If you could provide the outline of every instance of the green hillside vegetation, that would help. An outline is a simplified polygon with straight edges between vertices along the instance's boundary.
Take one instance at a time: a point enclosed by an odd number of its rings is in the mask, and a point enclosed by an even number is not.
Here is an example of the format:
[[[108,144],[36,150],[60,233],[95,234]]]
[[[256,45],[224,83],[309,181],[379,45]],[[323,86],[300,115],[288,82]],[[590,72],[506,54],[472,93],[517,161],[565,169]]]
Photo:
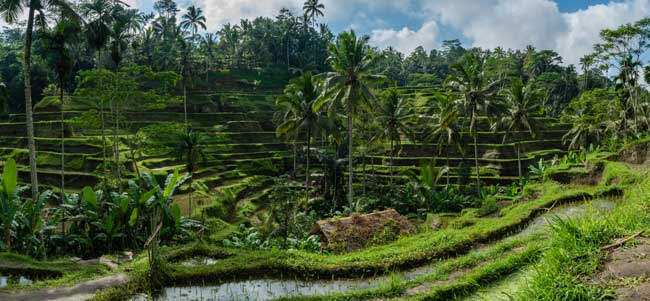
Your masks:
[[[118,1],[86,0],[73,4],[63,1],[26,3],[0,0],[0,14],[10,25],[0,35],[0,299],[36,300],[59,297],[96,300],[172,300],[183,298],[294,300],[471,300],[506,298],[520,300],[598,300],[623,296],[647,279],[638,275],[617,281],[600,279],[605,266],[615,264],[615,254],[632,246],[645,246],[650,219],[646,194],[650,139],[649,94],[640,76],[650,81],[650,68],[641,60],[650,48],[650,18],[602,31],[594,52],[581,58],[580,72],[552,50],[465,48],[459,40],[449,40],[427,53],[422,46],[407,54],[371,46],[369,38],[352,30],[334,34],[326,24],[317,24],[326,7],[317,0],[307,0],[300,15],[283,8],[275,18],[260,17],[222,26],[217,33],[204,33],[208,16],[195,5],[181,11],[173,0],[156,0],[151,16]],[[25,22],[18,21],[22,9],[31,17]]]

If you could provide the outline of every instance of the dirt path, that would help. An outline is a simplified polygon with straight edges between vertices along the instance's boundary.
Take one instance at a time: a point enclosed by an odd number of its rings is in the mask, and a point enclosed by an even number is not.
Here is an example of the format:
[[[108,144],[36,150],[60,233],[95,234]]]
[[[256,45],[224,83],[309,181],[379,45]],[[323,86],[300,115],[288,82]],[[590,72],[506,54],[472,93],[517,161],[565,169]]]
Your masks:
[[[615,289],[618,299],[627,301],[640,300],[650,300],[650,238],[640,238],[635,241],[629,243],[612,251],[601,272],[596,277],[593,281],[598,284]]]
[[[20,293],[14,295],[4,294],[0,294],[0,301],[33,301],[37,300],[41,301],[83,301],[88,299],[94,295],[97,291],[120,285],[128,281],[128,276],[124,274],[117,274],[115,275],[109,276],[81,283],[71,287],[50,288]]]

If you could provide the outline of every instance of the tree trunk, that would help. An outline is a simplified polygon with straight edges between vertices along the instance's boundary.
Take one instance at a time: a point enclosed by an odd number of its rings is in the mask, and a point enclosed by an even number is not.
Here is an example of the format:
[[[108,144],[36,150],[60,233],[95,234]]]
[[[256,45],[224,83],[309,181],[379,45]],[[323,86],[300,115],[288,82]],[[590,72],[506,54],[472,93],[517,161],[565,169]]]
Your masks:
[[[65,128],[64,124],[65,120],[64,111],[64,80],[60,78],[60,106],[61,138],[61,159],[60,190],[61,204],[65,203]],[[65,241],[65,210],[62,210],[61,222],[62,220],[61,229],[62,236]]]
[[[138,161],[136,158],[135,153],[135,145],[133,142],[129,143],[130,147],[130,149],[131,159],[133,163],[133,167],[137,175],[140,185],[142,185],[143,184],[142,177],[139,170]]]
[[[449,147],[447,147],[446,152],[446,168],[447,166],[446,179],[447,187],[451,186],[450,185],[450,170],[449,155],[450,157]]]
[[[11,226],[9,225],[3,225],[5,226],[4,233],[4,239],[6,247],[6,251],[9,252],[11,252]]]
[[[393,182],[393,167],[394,159],[393,161],[394,151],[394,143],[392,139],[391,138],[390,147],[390,154],[389,173],[389,177],[391,192],[392,192],[394,187]]]
[[[187,108],[187,94],[186,83],[183,83],[183,87],[184,105],[184,123],[186,131],[187,131],[188,127]]]
[[[108,174],[106,164],[107,159],[106,154],[106,148],[107,146],[105,132],[104,108],[104,106],[103,102],[100,102],[100,121],[101,125],[102,147],[102,162],[104,174],[103,173],[104,183],[105,188],[108,184]]]
[[[521,181],[522,175],[522,170],[520,154],[520,144],[518,141],[515,146],[516,148],[517,157],[518,165],[518,172],[519,178]]]
[[[310,184],[310,155],[311,135],[311,129],[308,129],[307,135],[306,146],[307,144],[306,157],[306,175],[305,186],[308,191]]]
[[[478,155],[477,138],[477,134],[475,131],[473,137],[474,143],[474,147],[475,163],[476,173],[477,191],[477,195],[480,199],[481,198],[480,179],[480,173],[478,159]]]
[[[61,109],[60,116],[60,120],[61,126],[60,124],[61,136],[61,153],[60,155],[61,159],[60,186],[61,192],[60,191],[61,201],[63,201],[65,193],[64,191],[65,187],[65,128],[64,124],[65,120],[64,113],[64,94],[63,89],[64,81],[60,79],[60,111]]]
[[[352,113],[350,110],[348,113],[348,168],[349,172],[348,179],[348,199],[350,207],[352,210],[353,202],[353,187],[352,183],[353,177],[353,164],[352,159],[353,143],[352,128],[353,124]]]
[[[120,192],[121,192],[121,178],[120,161],[119,138],[119,100],[114,98],[114,115],[113,113],[114,119],[113,136],[114,142],[113,140],[114,150],[115,173],[117,180],[117,185]]]
[[[363,177],[362,175],[363,181],[362,179],[363,183],[362,186],[363,192],[362,192],[365,199],[366,195],[366,155],[365,150],[363,154],[362,152],[362,169]]]
[[[25,35],[24,56],[23,68],[24,78],[25,109],[26,115],[26,125],[28,144],[31,187],[32,193],[32,198],[35,202],[38,197],[38,179],[37,172],[36,149],[34,133],[33,114],[31,90],[31,55],[33,23],[34,23],[34,8],[30,5],[28,14],[27,27]]]
[[[193,173],[191,170],[189,173],[190,176],[189,181],[189,215],[191,218],[192,214],[192,208],[193,198],[192,200],[193,194],[193,186],[192,188],[193,180]]]
[[[294,135],[293,143],[293,164],[292,179],[295,179],[297,175],[297,135]]]

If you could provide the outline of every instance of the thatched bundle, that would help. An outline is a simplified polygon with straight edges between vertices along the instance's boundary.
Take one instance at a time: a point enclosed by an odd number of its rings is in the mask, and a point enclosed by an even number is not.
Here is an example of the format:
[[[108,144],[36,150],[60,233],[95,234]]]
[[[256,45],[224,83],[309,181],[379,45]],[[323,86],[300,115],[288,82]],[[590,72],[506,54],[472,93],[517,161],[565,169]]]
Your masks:
[[[394,240],[403,235],[412,234],[416,232],[415,226],[409,221],[393,209],[366,214],[357,214],[347,217],[330,219],[317,222],[310,234],[319,235],[323,246],[336,252],[349,251],[360,249],[372,245],[380,244]]]

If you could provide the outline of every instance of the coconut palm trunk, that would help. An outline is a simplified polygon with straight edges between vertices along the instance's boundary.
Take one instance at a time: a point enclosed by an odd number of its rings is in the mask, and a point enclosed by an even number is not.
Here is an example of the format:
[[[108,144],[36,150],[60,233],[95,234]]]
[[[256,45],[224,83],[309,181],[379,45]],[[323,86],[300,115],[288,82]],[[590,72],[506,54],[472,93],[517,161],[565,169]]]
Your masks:
[[[520,153],[520,142],[516,142],[518,143],[515,143],[517,157],[518,167],[518,174],[520,180],[522,177],[522,169]]]
[[[473,138],[474,142],[474,146],[475,164],[476,174],[477,190],[477,194],[480,199],[481,190],[480,187],[480,173],[478,159],[478,155],[477,138],[477,134],[475,133]]]
[[[364,153],[362,155],[362,180],[363,182],[362,187],[363,191],[362,193],[365,198],[366,194],[366,155],[365,150]]]
[[[60,178],[61,183],[60,184],[60,193],[61,201],[64,201],[65,194],[64,189],[65,191],[65,130],[64,121],[65,123],[64,114],[64,95],[63,88],[64,82],[61,78],[60,83],[60,120],[61,142],[61,148],[60,159],[61,163]]]
[[[188,126],[187,109],[187,90],[185,82],[183,85],[184,109],[184,124],[187,131]]]
[[[293,145],[293,162],[292,179],[295,179],[297,176],[297,134],[293,136],[294,137],[292,145]]]
[[[36,149],[34,133],[33,116],[31,89],[31,51],[33,35],[34,12],[34,8],[30,5],[28,14],[27,27],[25,34],[24,59],[23,66],[25,102],[26,122],[27,137],[29,154],[30,178],[31,182],[32,198],[35,201],[38,197],[38,179],[37,172]]]
[[[102,162],[104,174],[103,176],[104,182],[104,186],[106,187],[108,183],[107,184],[108,174],[106,164],[107,164],[107,160],[106,151],[107,143],[105,133],[105,124],[104,111],[104,107],[103,103],[100,103],[100,121],[101,125],[102,147]]]
[[[352,160],[353,142],[352,125],[353,127],[352,111],[348,109],[348,115],[347,119],[348,127],[348,170],[349,173],[348,178],[348,198],[350,209],[353,205],[353,187],[352,183],[353,179],[353,164]]]
[[[390,144],[390,156],[389,171],[389,175],[391,191],[393,190],[393,170],[394,158],[393,160],[394,154],[394,141],[395,140],[391,139]]]
[[[64,80],[60,78],[60,106],[61,140],[61,159],[60,188],[60,192],[61,204],[65,203],[65,144],[64,107]],[[64,239],[65,239],[65,210],[62,210],[61,222],[61,232]]]
[[[306,147],[307,145],[306,156],[306,166],[305,185],[307,191],[308,191],[310,184],[310,156],[311,136],[311,128],[308,128],[307,132]]]
[[[477,195],[480,199],[481,197],[480,178],[480,174],[478,158],[478,152],[477,137],[478,135],[476,127],[476,121],[477,123],[476,116],[476,107],[475,107],[473,108],[472,109],[472,121],[471,125],[470,132],[472,132],[474,147],[474,154],[476,174],[477,194]]]
[[[449,155],[450,157],[449,147],[447,147],[446,152],[446,164],[448,171],[447,169],[446,178],[446,183],[449,188],[450,185],[450,174],[449,170],[450,166],[450,160]]]

